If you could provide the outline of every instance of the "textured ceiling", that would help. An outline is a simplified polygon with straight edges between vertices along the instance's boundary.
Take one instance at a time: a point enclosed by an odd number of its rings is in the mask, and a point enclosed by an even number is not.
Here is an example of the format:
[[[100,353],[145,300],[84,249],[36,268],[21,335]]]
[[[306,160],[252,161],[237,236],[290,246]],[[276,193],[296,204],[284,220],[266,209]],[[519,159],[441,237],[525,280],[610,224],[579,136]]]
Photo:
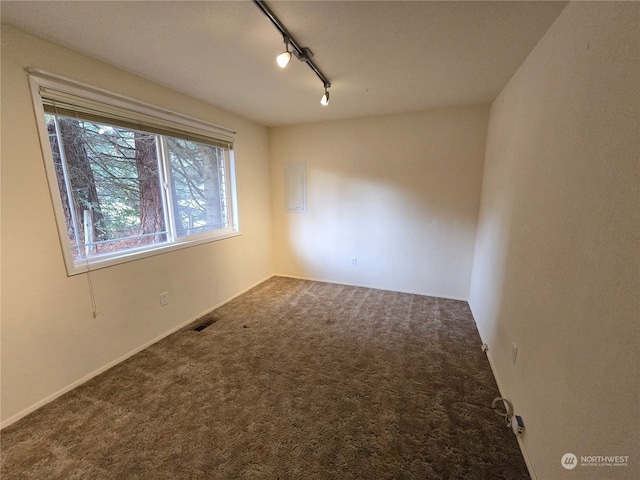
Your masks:
[[[270,1],[266,2],[301,45],[311,48],[315,62],[332,83],[330,105],[324,108],[318,103],[323,92],[322,82],[306,65],[294,59],[284,71],[275,64],[275,56],[284,49],[282,37],[251,1],[88,1],[1,1],[0,5],[3,22],[261,123],[270,126],[490,102],[495,98],[565,6],[567,2],[401,1]]]

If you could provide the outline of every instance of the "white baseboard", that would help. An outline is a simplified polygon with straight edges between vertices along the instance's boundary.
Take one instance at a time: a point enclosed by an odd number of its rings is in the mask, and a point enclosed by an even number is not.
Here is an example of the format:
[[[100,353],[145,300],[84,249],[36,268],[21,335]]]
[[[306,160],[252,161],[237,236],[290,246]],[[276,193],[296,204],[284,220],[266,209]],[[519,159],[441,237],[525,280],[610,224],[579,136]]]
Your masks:
[[[416,295],[435,297],[468,302],[467,298],[448,296],[426,292],[422,292],[407,290],[395,290],[374,285],[366,284],[349,283],[330,279],[326,279],[311,277],[277,273],[273,275],[275,276],[321,282],[349,286],[374,289],[380,290],[391,291]]]
[[[205,311],[183,322],[160,335],[116,359],[99,368],[94,371],[32,405],[18,413],[7,419],[0,424],[0,430],[5,428],[41,407],[49,403],[84,383],[143,350],[181,329],[205,315],[227,303],[242,294],[274,276],[270,275],[213,306]]]

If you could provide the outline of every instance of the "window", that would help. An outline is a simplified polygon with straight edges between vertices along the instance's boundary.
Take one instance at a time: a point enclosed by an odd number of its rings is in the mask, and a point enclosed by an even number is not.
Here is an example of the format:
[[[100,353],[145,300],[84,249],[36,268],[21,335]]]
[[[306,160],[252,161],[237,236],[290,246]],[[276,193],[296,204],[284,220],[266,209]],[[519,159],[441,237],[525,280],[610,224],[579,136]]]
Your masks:
[[[216,127],[175,114],[169,114],[144,104],[59,79],[46,74],[31,72],[31,80],[50,187],[68,274],[72,274],[178,248],[238,235],[233,164],[232,136]]]

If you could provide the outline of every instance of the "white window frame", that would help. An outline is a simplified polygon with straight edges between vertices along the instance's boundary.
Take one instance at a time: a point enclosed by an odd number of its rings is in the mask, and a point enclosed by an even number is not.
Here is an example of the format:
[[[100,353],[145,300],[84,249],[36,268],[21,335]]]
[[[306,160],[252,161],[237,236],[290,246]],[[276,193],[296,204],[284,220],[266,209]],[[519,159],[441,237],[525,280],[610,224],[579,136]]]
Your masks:
[[[45,114],[41,94],[43,88],[48,88],[71,95],[112,106],[155,119],[166,124],[176,125],[185,130],[200,135],[229,139],[232,146],[235,134],[232,130],[222,127],[110,92],[36,69],[27,69],[36,119],[46,173],[63,255],[68,276],[86,272],[181,249],[237,236],[241,234],[239,226],[234,152],[233,148],[225,149],[230,227],[178,238],[170,234],[166,242],[96,256],[77,260],[73,258],[71,243],[68,237],[63,206],[57,181],[56,172],[45,119]],[[161,162],[162,185],[167,189],[170,174],[168,158]],[[168,220],[173,224],[173,216],[169,213]],[[170,228],[175,233],[174,225]]]

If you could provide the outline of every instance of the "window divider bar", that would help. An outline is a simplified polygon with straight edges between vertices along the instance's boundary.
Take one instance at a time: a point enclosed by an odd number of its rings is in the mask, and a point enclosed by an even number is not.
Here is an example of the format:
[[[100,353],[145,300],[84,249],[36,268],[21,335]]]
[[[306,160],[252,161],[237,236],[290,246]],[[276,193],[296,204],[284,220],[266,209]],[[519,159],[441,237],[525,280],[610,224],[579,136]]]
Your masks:
[[[165,208],[165,221],[168,238],[169,241],[173,242],[177,238],[174,212],[173,195],[168,192],[172,188],[172,181],[168,147],[166,138],[163,136],[159,136],[159,141],[157,141],[157,147],[161,165],[162,183],[162,191],[163,205]]]

